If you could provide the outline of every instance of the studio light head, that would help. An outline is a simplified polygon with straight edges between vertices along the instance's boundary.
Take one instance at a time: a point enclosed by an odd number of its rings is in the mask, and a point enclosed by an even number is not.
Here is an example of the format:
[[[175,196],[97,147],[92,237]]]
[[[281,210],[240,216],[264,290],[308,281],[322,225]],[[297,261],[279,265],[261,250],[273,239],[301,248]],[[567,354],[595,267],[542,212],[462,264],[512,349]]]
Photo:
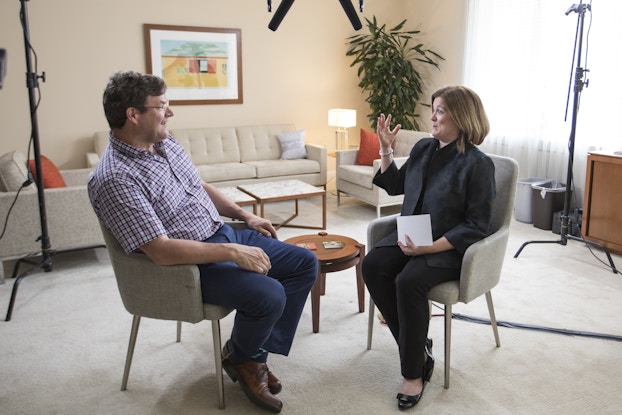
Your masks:
[[[271,31],[276,31],[295,0],[282,0],[268,26]],[[350,0],[339,0],[347,16],[355,30],[359,30],[363,27],[357,14],[355,9]],[[359,8],[362,13],[364,5],[364,0],[359,0]],[[268,11],[270,12],[272,8],[272,0],[267,0]]]

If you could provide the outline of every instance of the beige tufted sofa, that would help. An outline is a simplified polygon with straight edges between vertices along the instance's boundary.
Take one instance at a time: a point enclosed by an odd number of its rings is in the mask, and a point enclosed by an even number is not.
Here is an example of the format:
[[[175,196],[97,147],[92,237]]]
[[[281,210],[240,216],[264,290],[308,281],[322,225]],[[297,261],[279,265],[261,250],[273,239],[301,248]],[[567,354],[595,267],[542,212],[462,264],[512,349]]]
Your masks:
[[[276,135],[280,133],[293,132],[296,127],[292,124],[271,124],[264,125],[229,127],[216,127],[177,129],[171,129],[170,133],[180,142],[197,168],[203,180],[219,187],[282,180],[297,179],[315,186],[325,186],[327,178],[326,147],[306,143],[307,159],[281,160],[281,147]],[[94,133],[94,144],[95,152],[87,154],[87,165],[92,168],[97,164],[108,143],[108,130]]]
[[[356,164],[358,150],[338,150],[336,154],[336,187],[338,200],[340,204],[340,193],[346,193],[376,207],[377,218],[381,216],[381,208],[394,205],[402,205],[403,195],[393,196],[388,195],[385,191],[372,183],[373,178],[380,167],[380,157],[373,162],[373,166],[360,165]],[[394,148],[394,159],[397,166],[401,167],[407,159],[414,144],[424,137],[430,137],[431,133],[408,130],[400,130],[397,135]]]

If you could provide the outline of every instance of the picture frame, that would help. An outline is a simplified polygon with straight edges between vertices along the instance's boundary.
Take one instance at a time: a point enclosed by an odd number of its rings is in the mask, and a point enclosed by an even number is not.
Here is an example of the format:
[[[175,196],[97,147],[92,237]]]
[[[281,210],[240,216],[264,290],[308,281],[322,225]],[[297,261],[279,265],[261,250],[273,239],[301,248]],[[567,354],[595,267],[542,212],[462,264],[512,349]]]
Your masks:
[[[162,77],[167,85],[167,96],[173,105],[243,104],[241,33],[240,29],[144,24],[143,27],[144,33],[146,64],[147,73]]]

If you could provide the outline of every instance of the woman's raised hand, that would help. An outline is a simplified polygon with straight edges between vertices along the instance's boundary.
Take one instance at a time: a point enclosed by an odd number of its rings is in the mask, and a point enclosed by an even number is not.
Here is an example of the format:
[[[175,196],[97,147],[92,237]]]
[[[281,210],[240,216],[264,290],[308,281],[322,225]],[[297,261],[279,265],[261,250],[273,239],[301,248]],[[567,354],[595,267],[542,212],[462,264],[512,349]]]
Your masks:
[[[381,113],[377,120],[377,133],[379,138],[380,144],[381,149],[385,150],[385,152],[390,148],[392,144],[395,140],[397,132],[401,129],[401,124],[396,125],[391,131],[390,126],[392,117],[391,113],[386,116],[382,113]]]

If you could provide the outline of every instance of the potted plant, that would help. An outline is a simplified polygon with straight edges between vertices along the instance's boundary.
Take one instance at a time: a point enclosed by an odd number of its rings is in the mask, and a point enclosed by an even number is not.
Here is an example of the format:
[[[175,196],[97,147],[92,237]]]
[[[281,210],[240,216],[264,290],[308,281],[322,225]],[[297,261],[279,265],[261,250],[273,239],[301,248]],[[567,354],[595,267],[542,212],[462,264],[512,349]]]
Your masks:
[[[355,57],[350,66],[358,66],[359,86],[367,96],[365,100],[370,105],[371,113],[367,115],[372,124],[372,129],[376,128],[377,119],[380,113],[392,114],[394,124],[401,124],[403,129],[419,130],[417,107],[423,90],[423,81],[418,64],[430,65],[439,69],[438,61],[445,59],[437,53],[424,47],[422,43],[415,42],[415,36],[421,32],[417,30],[402,30],[406,23],[406,19],[388,31],[385,25],[379,26],[375,16],[372,21],[366,19],[369,34],[357,34],[347,38],[348,49],[345,55]],[[422,103],[425,107],[430,105]]]

